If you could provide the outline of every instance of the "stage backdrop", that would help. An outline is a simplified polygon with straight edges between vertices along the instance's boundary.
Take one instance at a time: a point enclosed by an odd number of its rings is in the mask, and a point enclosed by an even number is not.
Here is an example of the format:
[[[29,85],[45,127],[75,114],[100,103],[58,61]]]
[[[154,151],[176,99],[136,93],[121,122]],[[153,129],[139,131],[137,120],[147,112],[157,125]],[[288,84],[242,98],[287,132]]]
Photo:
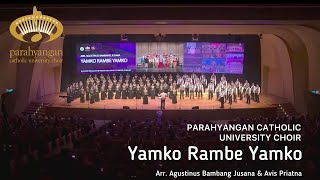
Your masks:
[[[64,53],[62,69],[61,91],[65,91],[67,86],[71,83],[76,81],[83,80],[90,74],[95,74],[93,73],[79,73],[79,49],[79,45],[95,43],[136,43],[136,56],[138,62],[138,58],[148,53],[166,53],[179,56],[179,63],[183,64],[185,44],[192,41],[192,34],[171,34],[167,35],[160,41],[152,34],[127,34],[128,40],[124,42],[121,39],[121,34],[116,35],[67,35],[64,39]],[[219,43],[231,43],[241,45],[244,51],[236,57],[237,62],[239,65],[239,69],[236,64],[235,68],[240,70],[233,73],[224,73],[228,80],[236,80],[237,77],[242,81],[247,80],[250,82],[261,84],[261,66],[260,68],[261,60],[261,55],[260,40],[258,35],[201,35],[200,33],[198,44],[202,42]],[[157,72],[162,73],[166,73],[170,72],[175,75],[177,72],[180,73],[185,71],[185,69],[180,69],[178,68],[171,71],[164,70],[160,71],[152,71],[148,70],[144,71],[137,71],[137,73],[145,73],[147,74]],[[120,72],[108,71],[108,73],[122,73]],[[217,73],[218,79],[223,73]],[[233,54],[231,58],[236,58]],[[197,73],[201,73],[202,69],[201,70]],[[100,74],[101,72],[94,72]],[[234,62],[234,59],[230,59]],[[240,63],[242,63],[240,68]]]
[[[174,55],[179,57],[181,63],[183,63],[183,46],[184,44],[179,42],[175,43],[169,42],[151,42],[147,43],[137,43],[136,46],[137,65],[140,61],[140,59],[142,56],[146,56],[150,54],[162,55],[163,54],[169,54]]]

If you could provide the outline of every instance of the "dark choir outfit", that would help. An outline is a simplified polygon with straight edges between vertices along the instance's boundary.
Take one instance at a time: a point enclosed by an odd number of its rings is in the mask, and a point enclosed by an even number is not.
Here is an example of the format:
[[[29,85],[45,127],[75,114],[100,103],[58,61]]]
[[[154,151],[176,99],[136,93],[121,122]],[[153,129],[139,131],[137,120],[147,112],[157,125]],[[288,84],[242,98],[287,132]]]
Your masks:
[[[136,89],[136,99],[141,99],[141,95],[142,97],[140,86],[137,86]]]
[[[251,87],[251,100],[255,101],[255,87],[253,84]]]
[[[89,96],[90,92],[89,86],[87,86],[86,89],[86,101],[89,101],[90,99],[90,94]]]
[[[164,84],[164,79],[162,77],[160,80],[160,84],[164,85],[162,84]]]
[[[165,93],[168,93],[168,85],[166,83],[163,85],[163,89]]]
[[[155,93],[156,95],[155,88],[152,84],[150,91],[150,93],[151,99],[155,99]]]
[[[125,85],[123,85],[122,88],[122,99],[127,99],[127,89]]]
[[[164,89],[162,83],[159,87],[159,93],[165,92],[164,91]]]
[[[98,102],[100,101],[99,94],[99,90],[98,85],[96,85],[95,90],[95,101]]]
[[[81,88],[80,93],[80,102],[83,103],[85,102],[84,95],[85,92],[83,88]]]
[[[171,99],[172,97],[172,104],[177,104],[177,89],[173,89],[172,92]]]
[[[261,90],[259,86],[258,85],[255,89],[255,99],[257,103],[260,103],[260,97],[259,99],[260,92]]]
[[[143,92],[143,104],[148,104],[148,93],[147,89],[144,89]]]
[[[121,95],[121,91],[119,86],[116,86],[115,93],[115,99],[120,99]]]
[[[171,84],[168,91],[169,95],[169,98],[172,99],[173,86]]]
[[[72,99],[71,96],[71,92],[70,88],[67,88],[67,102],[68,104],[71,103]]]
[[[247,104],[250,104],[251,96],[251,89],[252,88],[248,87],[246,88],[246,92]]]
[[[241,86],[240,86],[239,90],[238,94],[239,93],[240,100],[244,99],[243,98],[243,89],[245,89]]]
[[[166,74],[164,76],[164,81],[167,82],[168,82],[168,78]]]
[[[233,90],[231,87],[228,89],[228,99],[230,106],[232,104],[232,100]]]
[[[235,87],[233,87],[233,99],[234,103],[237,103],[237,93],[238,95],[237,88]]]
[[[151,84],[149,82],[147,85],[148,96],[150,96],[150,94]]]
[[[113,91],[115,91],[117,84],[117,80],[113,80]]]
[[[108,99],[113,99],[113,93],[112,86],[109,86],[108,89]]]
[[[131,85],[129,85],[128,92],[128,97],[129,99],[133,99],[134,95],[134,93],[133,86]]]
[[[171,78],[169,78],[169,84],[171,85],[173,83],[173,79]]]
[[[177,88],[177,83],[176,82],[172,82],[174,83],[172,84],[174,88]]]
[[[161,93],[159,91],[160,85],[161,84],[157,83],[155,85],[156,90],[156,94],[157,94]]]
[[[90,92],[90,104],[93,104],[95,101],[95,95],[94,97],[95,92],[93,87],[91,87]]]
[[[105,100],[106,98],[105,85],[106,84],[102,84],[101,89],[101,100]]]

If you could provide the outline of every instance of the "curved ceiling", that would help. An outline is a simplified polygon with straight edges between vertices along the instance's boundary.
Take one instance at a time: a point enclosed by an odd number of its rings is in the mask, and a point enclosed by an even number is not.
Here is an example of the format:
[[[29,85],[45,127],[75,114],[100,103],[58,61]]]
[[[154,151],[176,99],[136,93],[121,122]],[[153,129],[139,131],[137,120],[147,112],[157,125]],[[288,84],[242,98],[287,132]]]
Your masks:
[[[50,5],[38,5],[37,9],[47,15],[53,16],[62,21],[73,20],[71,21],[82,20],[152,20],[231,20],[320,20],[320,5],[247,5],[166,5],[117,5],[105,4],[93,5],[85,4],[79,5],[75,4],[55,5]],[[0,21],[11,21],[21,16],[28,14],[32,14],[33,5],[28,4],[26,5],[9,4],[0,6]]]

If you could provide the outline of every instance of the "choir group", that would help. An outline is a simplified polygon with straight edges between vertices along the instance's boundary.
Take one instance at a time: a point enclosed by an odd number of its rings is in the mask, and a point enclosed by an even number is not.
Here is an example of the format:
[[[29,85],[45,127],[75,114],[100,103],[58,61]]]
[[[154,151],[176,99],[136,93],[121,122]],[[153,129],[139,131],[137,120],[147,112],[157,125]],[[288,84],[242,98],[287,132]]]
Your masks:
[[[140,62],[142,67],[145,68],[176,68],[179,63],[179,56],[170,54],[159,54],[161,55],[155,54],[147,54],[149,55],[144,55],[140,57]],[[139,62],[138,60],[137,62]]]
[[[207,79],[203,73],[199,76],[194,73],[189,75],[185,74],[181,76],[178,73],[175,78],[170,73],[168,77],[165,73],[162,77],[159,73],[156,78],[153,74],[149,77],[144,74],[141,76],[135,75],[131,77],[131,75],[127,73],[124,77],[121,73],[118,77],[115,74],[104,77],[103,73],[99,78],[97,75],[87,77],[86,84],[81,81],[76,83],[72,83],[67,89],[67,101],[68,103],[80,97],[80,102],[83,103],[88,100],[92,104],[107,99],[143,99],[143,104],[148,104],[148,97],[154,99],[159,96],[159,94],[163,92],[167,93],[173,104],[177,104],[177,95],[181,99],[187,98],[194,99],[195,97],[198,99],[203,99],[204,93],[208,94],[208,100],[219,100],[221,103],[221,108],[224,108],[224,103],[227,102],[230,104],[237,103],[237,99],[243,100],[245,97],[247,103],[250,104],[252,100],[258,103],[260,102],[259,96],[261,92],[259,85],[254,83],[250,86],[248,80],[241,84],[238,79],[234,82],[228,82],[223,74],[219,82],[218,82],[215,74],[213,74]]]

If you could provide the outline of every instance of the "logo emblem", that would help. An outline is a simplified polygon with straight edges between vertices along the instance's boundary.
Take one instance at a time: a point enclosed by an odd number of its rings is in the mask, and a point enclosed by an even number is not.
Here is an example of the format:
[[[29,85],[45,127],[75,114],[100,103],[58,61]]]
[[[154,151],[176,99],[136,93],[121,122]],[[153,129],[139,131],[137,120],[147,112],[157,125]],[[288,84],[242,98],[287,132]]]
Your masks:
[[[9,29],[12,36],[21,41],[29,43],[38,42],[43,39],[43,42],[49,42],[54,40],[58,38],[62,35],[63,31],[63,27],[62,23],[58,20],[50,16],[44,15],[40,12],[42,11],[37,11],[37,9],[34,5],[33,12],[33,14],[24,16],[18,18],[12,22]]]

